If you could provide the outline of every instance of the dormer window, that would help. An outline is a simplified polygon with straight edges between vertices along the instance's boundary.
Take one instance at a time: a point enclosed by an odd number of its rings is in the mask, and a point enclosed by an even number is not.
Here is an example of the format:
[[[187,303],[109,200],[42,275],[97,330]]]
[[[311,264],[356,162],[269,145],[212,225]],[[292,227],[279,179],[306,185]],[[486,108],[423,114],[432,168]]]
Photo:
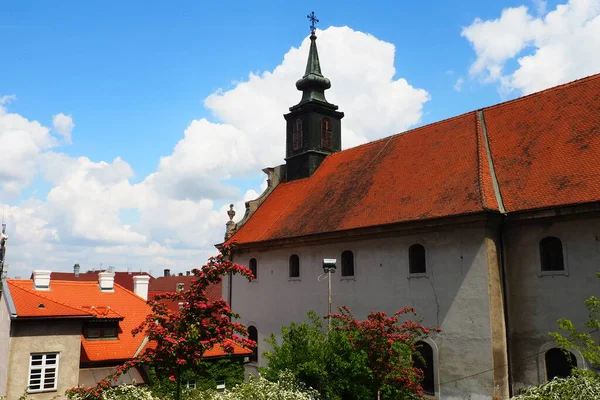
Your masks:
[[[332,124],[330,119],[328,118],[322,118],[321,121],[321,147],[327,149],[332,149]]]
[[[90,321],[85,323],[83,329],[83,334],[86,339],[116,339],[118,336],[118,330],[119,326],[118,321]]]
[[[303,144],[302,141],[302,130],[303,126],[302,121],[301,119],[296,119],[294,122],[292,136],[292,145],[293,151],[296,151],[301,149]]]

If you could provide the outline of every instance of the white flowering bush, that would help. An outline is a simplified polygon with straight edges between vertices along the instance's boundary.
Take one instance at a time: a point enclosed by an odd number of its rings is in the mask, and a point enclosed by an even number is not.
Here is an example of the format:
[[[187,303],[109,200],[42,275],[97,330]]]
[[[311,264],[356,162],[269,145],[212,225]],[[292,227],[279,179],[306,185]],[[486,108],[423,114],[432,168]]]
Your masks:
[[[575,370],[572,376],[565,378],[556,378],[539,386],[526,389],[520,394],[512,398],[512,400],[583,400],[600,399],[600,376],[591,371]]]
[[[219,393],[215,391],[209,391],[199,392],[191,391],[184,394],[184,398],[188,400],[246,400],[250,399],[255,400],[319,400],[318,392],[298,382],[292,373],[288,371],[280,373],[278,382],[272,382],[260,377],[251,376],[249,380],[229,390]]]
[[[107,390],[102,393],[102,398],[105,400],[161,400],[158,398],[153,396],[149,388],[145,386],[125,385],[121,385]],[[69,399],[74,400],[84,400],[85,398],[78,394],[73,394],[68,396]]]

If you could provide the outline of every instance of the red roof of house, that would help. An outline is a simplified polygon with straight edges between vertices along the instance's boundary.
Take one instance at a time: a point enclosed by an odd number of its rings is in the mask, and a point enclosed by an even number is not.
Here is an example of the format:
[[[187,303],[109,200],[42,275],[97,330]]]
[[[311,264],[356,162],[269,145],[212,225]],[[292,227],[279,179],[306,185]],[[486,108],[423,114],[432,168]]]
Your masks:
[[[175,292],[179,283],[184,283],[184,289],[188,289],[195,278],[193,275],[179,276],[157,277],[149,282],[149,293],[148,298],[153,299],[158,294],[169,292]],[[215,284],[211,284],[207,289],[207,296],[210,301],[218,300],[222,298],[222,283],[220,282]],[[176,302],[172,301],[162,300],[170,310],[178,310],[179,306]]]
[[[145,300],[119,285],[115,283],[113,292],[101,292],[97,282],[86,282],[60,281],[51,279],[49,291],[34,290],[32,280],[7,280],[18,318],[23,317],[65,317],[116,318],[122,319],[117,340],[87,340],[82,336],[81,362],[120,360],[132,358],[144,340],[143,335],[133,336],[130,332],[140,324],[151,311]],[[41,309],[38,304],[45,304]]]
[[[230,239],[242,244],[404,222],[470,214],[486,211],[499,212],[500,206],[494,188],[496,178],[501,199],[507,212],[513,212],[600,201],[600,74],[511,101],[462,115],[330,155],[324,161],[311,177],[279,184],[248,220]],[[495,171],[494,177],[488,158],[488,146]]]
[[[104,270],[97,270],[95,271],[88,271],[75,276],[75,273],[69,272],[52,272],[52,279],[68,281],[98,281],[98,276],[99,272],[104,272]],[[133,277],[139,275],[150,276],[150,282],[156,279],[146,272],[115,272],[114,282],[120,285],[128,290],[133,291]],[[33,275],[29,278],[32,279]]]

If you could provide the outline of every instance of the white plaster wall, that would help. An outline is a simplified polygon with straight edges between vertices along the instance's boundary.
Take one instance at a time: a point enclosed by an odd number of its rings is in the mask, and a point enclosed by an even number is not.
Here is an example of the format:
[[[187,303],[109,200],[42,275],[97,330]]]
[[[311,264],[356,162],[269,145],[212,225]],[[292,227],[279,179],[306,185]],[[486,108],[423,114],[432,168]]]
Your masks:
[[[507,229],[505,241],[507,266],[510,348],[514,389],[538,384],[545,380],[544,357],[538,357],[538,353],[547,349],[547,344],[553,341],[548,332],[557,330],[556,321],[560,318],[570,318],[580,329],[587,318],[587,312],[583,303],[591,295],[599,296],[600,280],[594,276],[600,269],[600,217],[567,221],[536,221],[513,226]],[[539,242],[545,236],[557,236],[563,243],[564,259],[568,274],[554,275],[540,275]]]
[[[441,333],[432,337],[439,350],[439,374],[437,379],[441,384],[441,398],[488,398],[493,391],[491,341],[488,292],[488,273],[484,241],[484,228],[467,228],[440,233],[430,233],[302,247],[237,254],[235,261],[246,265],[251,257],[258,259],[258,280],[251,282],[234,275],[232,309],[239,313],[244,324],[257,326],[259,334],[259,352],[261,356],[267,344],[262,340],[272,332],[279,334],[282,325],[305,320],[307,311],[312,308],[323,315],[327,314],[327,281],[317,281],[318,276],[322,274],[322,258],[338,258],[338,270],[332,279],[333,307],[347,305],[358,318],[365,318],[370,310],[380,310],[392,313],[406,306],[414,306],[423,319],[426,326],[443,328]],[[415,243],[423,243],[427,252],[427,277],[409,278],[408,265],[408,247]],[[344,249],[353,251],[355,258],[355,279],[341,278],[341,253]],[[288,259],[292,253],[300,256],[301,276],[300,281],[288,279]],[[223,298],[228,298],[228,280],[224,279]],[[460,379],[473,374],[480,374],[471,378]]]
[[[9,346],[10,338],[10,332],[11,322],[8,308],[5,297],[3,295],[0,299],[0,397],[6,396],[8,369]]]

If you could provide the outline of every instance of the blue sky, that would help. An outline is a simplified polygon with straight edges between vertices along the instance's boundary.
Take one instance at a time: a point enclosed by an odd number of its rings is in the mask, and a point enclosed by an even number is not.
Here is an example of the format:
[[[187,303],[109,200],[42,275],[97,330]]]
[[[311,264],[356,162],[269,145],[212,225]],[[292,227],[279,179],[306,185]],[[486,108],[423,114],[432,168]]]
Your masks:
[[[318,42],[324,74],[332,79],[332,97],[347,115],[349,146],[499,102],[600,71],[598,59],[579,40],[598,32],[598,2],[589,0],[420,2],[378,1],[376,7],[362,1],[298,2],[270,1],[251,2],[135,1],[120,2],[78,1],[5,1],[0,2],[0,97],[14,95],[0,103],[6,114],[18,115],[27,133],[35,120],[49,130],[36,151],[22,159],[32,160],[32,173],[17,171],[12,178],[0,178],[0,204],[14,223],[8,261],[21,273],[45,264],[54,269],[68,269],[83,256],[93,267],[101,257],[125,267],[158,269],[162,265],[186,268],[212,252],[211,244],[219,241],[226,218],[216,218],[230,200],[242,208],[243,200],[259,193],[263,177],[259,167],[283,161],[283,153],[273,157],[284,141],[283,98],[299,98],[290,72],[273,93],[263,72],[273,72],[292,48],[301,47],[309,32],[306,15],[314,10],[321,22]],[[221,146],[238,140],[243,131],[250,143],[263,140],[269,145],[279,137],[282,142],[243,158],[236,152],[222,156],[246,160],[235,168],[220,164],[213,168],[211,158]],[[362,94],[371,78],[382,80],[370,95],[365,113],[376,114],[383,102],[392,104],[381,115],[388,123],[374,123],[378,132],[361,131],[360,109],[343,100]],[[238,120],[233,114],[252,107],[252,96],[277,98],[278,107],[259,109],[275,121],[269,126],[269,140],[251,128],[258,125],[246,116]],[[189,232],[181,225],[151,220],[180,220],[182,224],[206,225],[204,230],[190,229],[189,233],[203,238],[181,239],[174,245],[165,232]],[[67,128],[71,143],[52,120],[59,113],[70,118],[75,128]],[[2,152],[21,151],[12,136],[4,136]],[[32,244],[54,252],[56,260],[39,259]],[[113,171],[99,181],[89,180],[89,168]],[[88,230],[105,225],[115,239],[109,240]],[[387,90],[400,80],[410,86],[391,94]],[[147,196],[145,204],[127,201],[130,196]],[[172,187],[167,182],[189,173],[189,177]],[[189,215],[160,214],[171,207]],[[212,151],[195,153],[190,141],[199,148],[211,146]],[[264,85],[247,83],[252,72]],[[386,46],[394,46],[395,58],[389,59]],[[419,107],[393,105],[404,100]],[[36,230],[35,240],[27,238],[33,225]],[[330,27],[349,27],[349,31],[326,30]],[[393,67],[396,73],[388,79],[384,73]],[[148,206],[153,196],[166,198]],[[244,81],[251,94],[241,95]],[[549,49],[566,49],[548,57]],[[110,196],[110,205],[102,203],[101,197]],[[193,180],[194,194],[185,193]],[[195,201],[184,206],[170,201]],[[383,46],[371,48],[368,39]],[[205,158],[194,163],[194,154]],[[72,206],[55,207],[59,201]],[[365,40],[357,31],[371,35]],[[295,57],[305,61],[306,53]],[[203,142],[205,136],[217,140]]]

